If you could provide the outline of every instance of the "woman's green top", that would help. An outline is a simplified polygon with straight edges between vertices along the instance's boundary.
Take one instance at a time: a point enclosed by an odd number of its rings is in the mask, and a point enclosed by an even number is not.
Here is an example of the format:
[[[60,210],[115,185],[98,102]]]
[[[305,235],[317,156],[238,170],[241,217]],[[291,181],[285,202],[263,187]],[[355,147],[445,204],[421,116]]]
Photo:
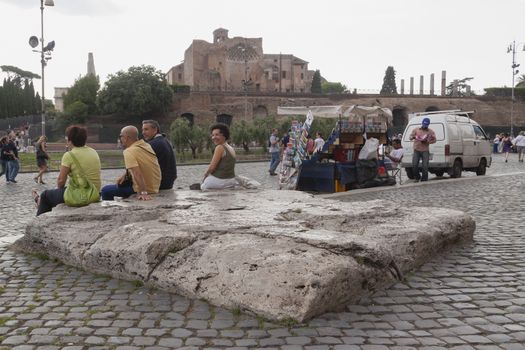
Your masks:
[[[221,159],[217,167],[212,175],[220,179],[226,179],[235,178],[235,171],[234,171],[236,160],[232,153],[230,151],[227,146],[223,145],[225,152],[224,156]]]

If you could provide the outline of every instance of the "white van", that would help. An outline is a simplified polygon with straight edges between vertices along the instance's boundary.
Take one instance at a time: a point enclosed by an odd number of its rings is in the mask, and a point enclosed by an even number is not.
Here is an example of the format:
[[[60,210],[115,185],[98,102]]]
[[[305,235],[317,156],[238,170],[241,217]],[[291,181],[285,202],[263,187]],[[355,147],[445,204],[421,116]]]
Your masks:
[[[471,112],[453,110],[451,111],[440,111],[410,114],[410,118],[402,138],[402,145],[405,151],[401,164],[405,170],[408,178],[413,180],[414,176],[412,169],[413,143],[409,138],[412,131],[421,126],[423,118],[427,117],[431,120],[429,127],[436,133],[436,143],[430,145],[429,172],[441,177],[446,171],[451,177],[460,178],[462,171],[472,171],[479,175],[485,175],[487,167],[490,167],[492,159],[490,142],[484,131],[479,124],[470,118]]]

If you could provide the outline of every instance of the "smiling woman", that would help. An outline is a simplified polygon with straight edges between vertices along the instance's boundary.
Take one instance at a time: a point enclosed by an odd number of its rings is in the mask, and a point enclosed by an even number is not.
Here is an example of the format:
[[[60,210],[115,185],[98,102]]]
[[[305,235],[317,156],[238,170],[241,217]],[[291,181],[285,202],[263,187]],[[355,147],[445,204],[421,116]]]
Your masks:
[[[207,190],[233,188],[237,184],[237,180],[235,178],[235,172],[236,154],[234,149],[226,142],[230,137],[229,129],[227,125],[220,123],[216,123],[210,127],[212,141],[216,147],[210,164],[204,175],[203,181],[201,185],[201,190],[205,191]]]

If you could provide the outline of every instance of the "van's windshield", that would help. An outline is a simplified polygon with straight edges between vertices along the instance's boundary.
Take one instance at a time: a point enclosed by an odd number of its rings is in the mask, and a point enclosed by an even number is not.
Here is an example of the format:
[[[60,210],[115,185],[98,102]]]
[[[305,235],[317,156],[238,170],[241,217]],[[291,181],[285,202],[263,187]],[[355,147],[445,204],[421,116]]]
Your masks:
[[[428,128],[432,129],[435,133],[437,142],[438,141],[440,141],[444,140],[444,125],[441,123],[431,123]],[[410,142],[411,142],[410,137],[411,134],[414,129],[418,128],[422,125],[420,124],[409,124],[404,134],[403,141]]]

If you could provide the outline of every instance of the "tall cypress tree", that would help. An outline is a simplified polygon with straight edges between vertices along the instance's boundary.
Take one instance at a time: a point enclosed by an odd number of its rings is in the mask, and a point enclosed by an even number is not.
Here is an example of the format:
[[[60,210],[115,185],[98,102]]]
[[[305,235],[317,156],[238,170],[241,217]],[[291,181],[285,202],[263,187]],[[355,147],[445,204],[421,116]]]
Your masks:
[[[394,66],[388,66],[386,70],[382,87],[380,93],[382,95],[392,95],[397,94],[397,89],[395,79],[395,71],[393,67]]]
[[[313,76],[312,83],[311,92],[314,93],[322,93],[321,75],[319,70],[316,70]]]

